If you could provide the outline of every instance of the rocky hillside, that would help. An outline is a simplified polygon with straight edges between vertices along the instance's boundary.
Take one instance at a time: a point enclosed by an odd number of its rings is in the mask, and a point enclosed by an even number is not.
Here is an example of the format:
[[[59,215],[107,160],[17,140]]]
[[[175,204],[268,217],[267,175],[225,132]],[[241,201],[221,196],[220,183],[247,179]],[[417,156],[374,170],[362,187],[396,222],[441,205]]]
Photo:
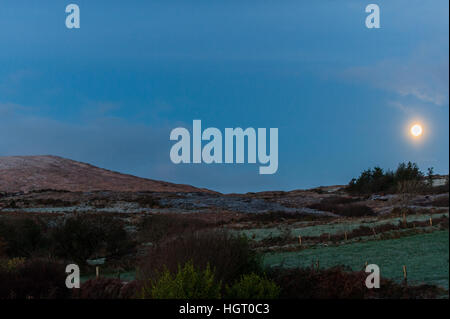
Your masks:
[[[143,191],[166,192],[212,192],[208,190],[196,188],[192,186],[186,185],[176,184],[137,177],[107,170],[87,164],[55,156],[14,156],[0,157],[0,191],[7,192],[15,192],[48,189],[75,191],[94,191],[103,190],[127,192]]]

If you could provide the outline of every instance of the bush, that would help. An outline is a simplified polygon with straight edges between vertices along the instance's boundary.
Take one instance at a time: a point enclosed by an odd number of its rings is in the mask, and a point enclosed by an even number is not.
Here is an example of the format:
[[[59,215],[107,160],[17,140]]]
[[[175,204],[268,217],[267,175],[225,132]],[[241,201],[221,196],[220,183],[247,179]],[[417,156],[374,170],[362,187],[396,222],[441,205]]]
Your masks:
[[[49,261],[41,260],[30,260],[15,268],[7,271],[0,270],[0,299],[42,299],[67,298],[70,294],[70,290],[66,288],[65,283],[66,275],[64,265]]]
[[[9,272],[16,271],[19,267],[23,266],[26,260],[27,259],[23,258],[15,257],[17,258],[8,259],[6,258],[0,259],[0,271],[3,272]]]
[[[192,232],[209,226],[210,225],[206,222],[197,218],[188,217],[177,214],[166,214],[164,215],[150,215],[143,218],[139,226],[139,230],[138,237],[140,242],[149,242],[156,243],[175,235],[179,235],[188,231]]]
[[[329,198],[324,198],[321,202],[313,204],[308,206],[310,208],[330,212],[342,216],[351,217],[374,216],[375,214],[373,210],[369,207],[365,205],[357,204],[352,203],[358,200],[358,199],[347,198],[343,197],[331,197]]]
[[[148,279],[157,280],[159,274],[166,269],[173,273],[177,271],[179,264],[183,265],[191,260],[194,266],[201,269],[205,269],[209,263],[214,268],[217,279],[226,284],[230,284],[245,274],[261,272],[261,256],[251,249],[249,240],[244,237],[231,236],[227,231],[221,230],[215,230],[198,233],[187,234],[172,241],[151,247],[148,252],[141,262],[139,268],[138,275],[144,279]]]
[[[430,194],[438,194],[449,193],[449,184],[447,180],[447,183],[444,185],[438,186],[434,186],[429,189],[427,189],[427,193]]]
[[[431,206],[440,207],[449,207],[449,196],[444,196],[437,198],[433,200],[430,204]]]
[[[289,220],[296,221],[309,221],[324,220],[330,217],[316,214],[298,213],[294,213],[279,211],[271,211],[271,212],[248,214],[241,218],[240,217],[240,221],[245,222],[269,223],[289,221]]]
[[[341,216],[350,217],[374,216],[376,215],[373,210],[369,207],[365,205],[354,204],[352,205],[348,205],[342,206],[338,209],[336,213]]]
[[[0,237],[0,258],[4,256],[6,256],[7,247],[7,243],[4,239]]]
[[[214,273],[208,264],[204,271],[196,270],[192,262],[187,262],[182,269],[179,265],[178,272],[173,276],[170,271],[165,270],[157,281],[153,284],[150,282],[148,286],[142,290],[141,298],[170,299],[220,299],[221,282],[217,282],[215,279]]]
[[[248,275],[243,275],[240,281],[236,282],[235,284],[230,287],[226,286],[226,298],[235,299],[277,299],[280,293],[280,288],[272,281],[266,278],[263,278],[256,274],[250,274]]]
[[[137,298],[142,289],[143,285],[142,282],[134,280],[127,283],[123,282],[119,279],[115,278],[110,278],[100,277],[87,280],[86,282],[82,283],[80,289],[72,289],[73,291],[72,298],[77,299],[130,299]]]
[[[136,287],[134,281],[129,283],[123,283],[120,279],[114,278],[107,278],[102,277],[98,278],[90,279],[81,285],[80,289],[73,289],[73,297],[79,299],[128,299],[133,297],[136,293]]]
[[[76,215],[65,220],[54,228],[51,233],[51,237],[53,245],[53,252],[55,256],[75,261],[80,265],[84,264],[86,260],[95,255],[115,257],[120,256],[127,252],[131,248],[132,244],[127,233],[119,222],[110,217],[81,215]]]
[[[37,251],[42,249],[46,244],[42,229],[43,227],[39,220],[35,220],[31,218],[12,218],[0,222],[0,238],[2,238],[3,244],[3,248],[8,256],[13,257],[29,257]]]
[[[412,298],[410,299],[423,298],[435,298],[446,293],[440,287],[426,285],[418,286],[407,286],[400,284],[388,279],[381,278],[380,289],[367,289],[365,282],[368,274],[363,271],[355,271],[342,267],[335,267],[333,268],[317,270],[309,268],[287,269],[272,269],[271,274],[272,279],[281,287],[280,298],[317,299],[371,299],[376,298],[389,299]]]

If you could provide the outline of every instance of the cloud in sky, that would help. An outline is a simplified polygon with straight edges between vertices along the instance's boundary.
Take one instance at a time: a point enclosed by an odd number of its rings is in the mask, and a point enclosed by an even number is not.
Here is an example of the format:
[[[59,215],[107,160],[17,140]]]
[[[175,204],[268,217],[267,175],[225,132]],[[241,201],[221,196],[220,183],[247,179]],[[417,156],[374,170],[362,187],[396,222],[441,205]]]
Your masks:
[[[7,102],[9,103],[1,103],[0,101],[0,122],[2,118],[3,120],[9,116],[11,116],[15,114],[19,111],[23,111],[27,109],[26,108],[18,104]]]
[[[244,192],[252,188],[260,182],[256,167],[250,170],[244,166],[239,167],[209,166],[197,166],[175,165],[170,162],[169,151],[173,143],[169,139],[170,128],[164,125],[154,126],[131,123],[125,120],[98,113],[96,117],[82,123],[67,123],[62,121],[35,115],[23,115],[31,108],[11,103],[0,103],[0,156],[29,155],[56,155],[75,160],[84,161],[88,159],[89,163],[100,167],[158,180],[180,183],[184,183],[226,192]],[[99,103],[99,107],[110,106],[110,102]],[[220,179],[220,187],[217,186]]]
[[[151,162],[167,155],[168,152],[163,152],[164,142],[167,138],[167,128],[141,125],[135,123],[131,124],[119,119],[111,117],[97,117],[84,122],[70,123],[37,115],[26,115],[22,112],[30,108],[3,102],[0,106],[0,113],[4,116],[0,117],[0,135],[7,138],[0,139],[0,155],[10,155],[53,154],[78,159],[89,153],[95,162],[113,162],[120,165],[120,161],[138,165],[139,160]],[[151,157],[142,156],[142,152],[152,153]]]
[[[413,97],[418,100],[425,103],[430,103],[439,106],[448,105],[449,99],[449,93],[448,89],[449,83],[449,72],[448,53],[447,58],[443,57],[435,62],[428,59],[416,57],[407,59],[396,59],[384,60],[368,66],[358,66],[347,68],[342,74],[344,78],[355,80],[359,82],[367,83],[371,86],[395,93],[401,97]]]

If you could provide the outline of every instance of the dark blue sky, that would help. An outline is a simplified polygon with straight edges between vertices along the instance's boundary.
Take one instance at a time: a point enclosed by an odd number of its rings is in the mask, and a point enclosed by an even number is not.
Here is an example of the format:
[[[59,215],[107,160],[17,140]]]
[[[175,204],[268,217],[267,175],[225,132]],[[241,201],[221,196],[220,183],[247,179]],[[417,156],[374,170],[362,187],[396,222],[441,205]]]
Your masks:
[[[285,190],[346,183],[362,170],[375,165],[394,169],[400,161],[416,161],[423,170],[432,165],[437,173],[449,173],[449,82],[448,1],[389,0],[376,2],[381,7],[381,29],[366,29],[364,7],[372,1],[245,1],[206,0],[188,1],[101,1],[73,0],[81,9],[81,30],[70,30],[65,27],[65,7],[70,1],[0,1],[0,155],[22,155],[53,154],[140,176],[209,188],[225,192],[239,192],[280,189]],[[279,169],[275,175],[258,175],[258,165],[174,165],[169,159],[170,130],[178,126],[191,127],[193,119],[201,119],[204,127],[279,127]],[[424,135],[418,144],[404,133],[414,120],[424,124]]]

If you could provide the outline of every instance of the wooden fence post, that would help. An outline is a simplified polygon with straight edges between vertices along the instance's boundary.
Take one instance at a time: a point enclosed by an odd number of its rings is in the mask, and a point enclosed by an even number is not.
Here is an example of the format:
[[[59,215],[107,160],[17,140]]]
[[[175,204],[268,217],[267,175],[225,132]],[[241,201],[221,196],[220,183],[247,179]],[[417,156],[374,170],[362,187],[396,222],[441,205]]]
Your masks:
[[[96,266],[96,278],[100,277],[99,276],[99,266]]]
[[[404,281],[406,285],[407,283],[407,269],[406,265],[403,265],[403,269]]]

